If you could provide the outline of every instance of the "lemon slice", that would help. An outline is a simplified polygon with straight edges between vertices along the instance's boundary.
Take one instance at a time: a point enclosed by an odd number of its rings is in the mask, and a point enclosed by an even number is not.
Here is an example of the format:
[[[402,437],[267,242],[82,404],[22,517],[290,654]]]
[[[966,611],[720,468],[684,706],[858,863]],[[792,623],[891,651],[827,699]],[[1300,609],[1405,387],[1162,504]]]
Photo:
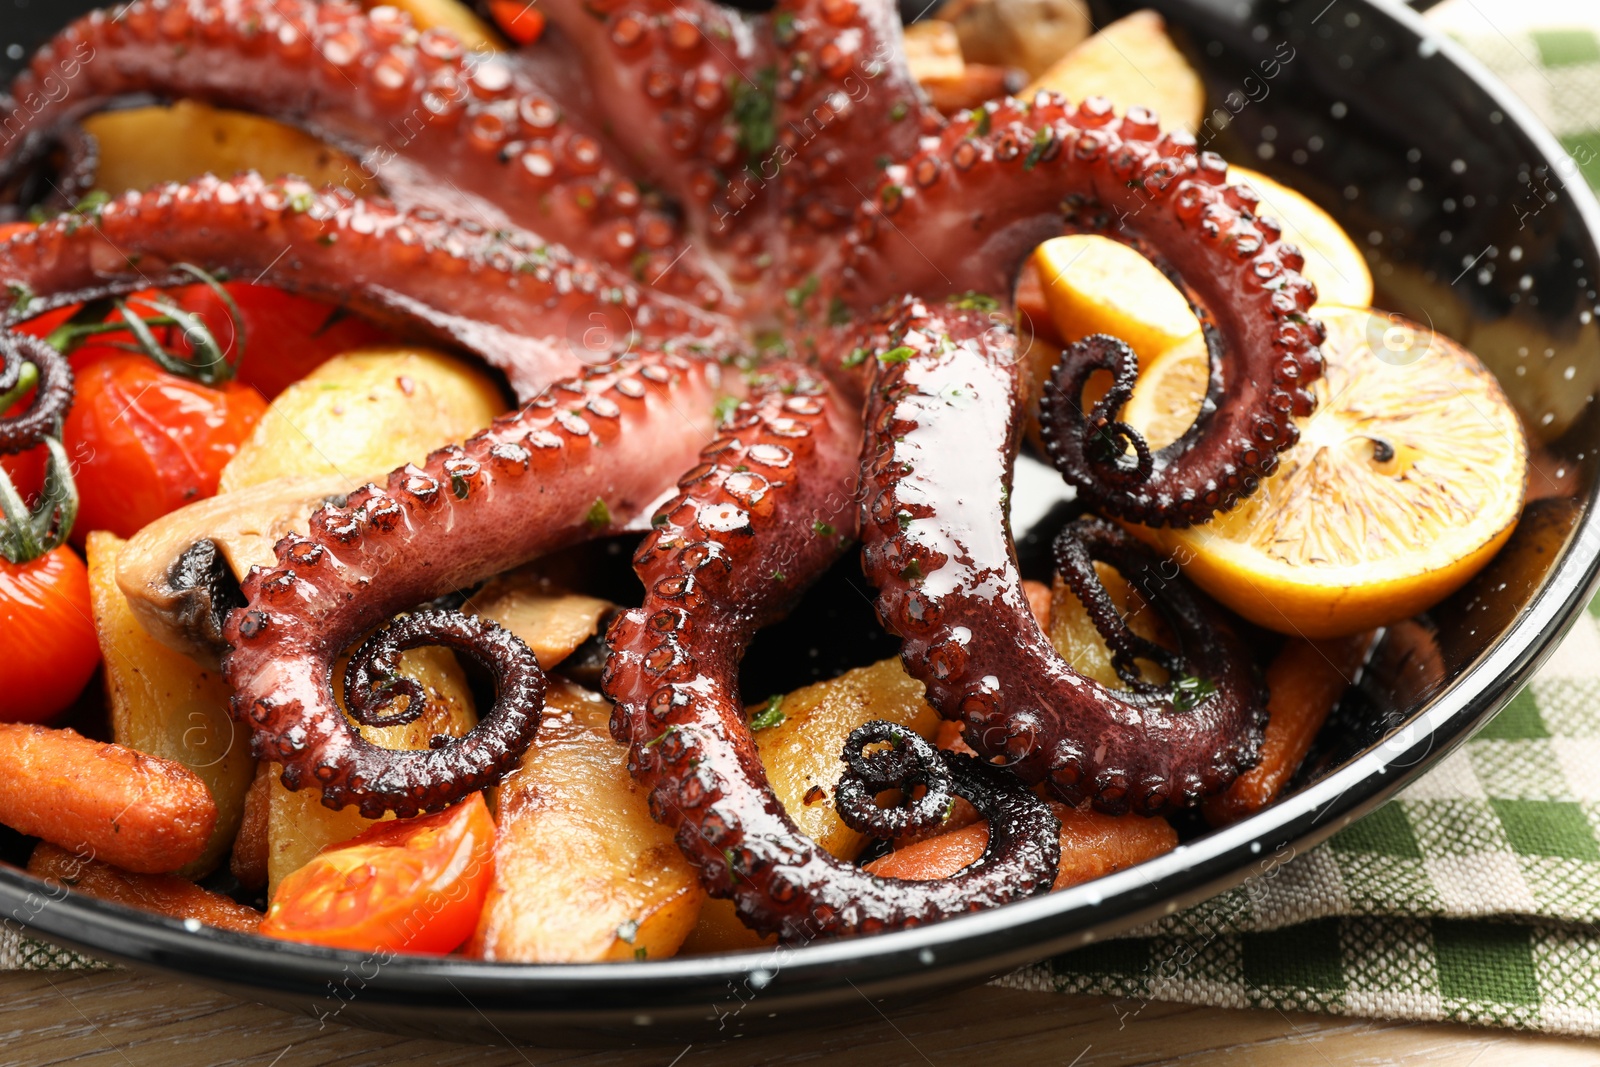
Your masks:
[[[1179,561],[1190,578],[1223,603],[1262,626],[1314,639],[1346,635],[1414,615],[1455,590],[1487,563],[1514,530],[1524,499],[1527,449],[1518,418],[1492,374],[1470,353],[1450,340],[1405,319],[1364,309],[1323,307],[1317,313],[1328,329],[1324,377],[1313,384],[1318,410],[1299,422],[1300,441],[1280,458],[1279,470],[1237,508],[1189,530],[1132,529]],[[1204,346],[1187,341],[1151,363],[1122,414],[1157,447],[1174,439],[1194,418],[1207,375]]]
[[[1233,166],[1229,172],[1229,182],[1247,184],[1259,194],[1261,201],[1259,214],[1275,219],[1281,226],[1284,239],[1296,245],[1304,256],[1305,262],[1301,272],[1317,287],[1318,303],[1366,307],[1374,301],[1374,288],[1372,276],[1362,253],[1336,221],[1321,208],[1300,193],[1261,174],[1243,167]]]
[[[1181,294],[1149,260],[1130,247],[1099,235],[1073,235],[1050,239],[1036,248],[1033,257],[1053,324],[1062,338],[1070,343],[1096,333],[1106,333],[1124,340],[1138,355],[1142,366],[1200,328],[1196,318]]]
[[[1073,235],[1050,239],[1037,247],[1032,258],[1051,320],[1061,338],[1071,343],[1095,333],[1107,333],[1129,343],[1143,366],[1181,340],[1198,333],[1198,322],[1177,288],[1144,256],[1126,245],[1098,235]],[[1229,173],[1230,182],[1249,184],[1261,197],[1261,213],[1279,221],[1284,239],[1296,245],[1306,258],[1302,273],[1317,286],[1319,303],[1365,307],[1373,301],[1373,280],[1360,250],[1330,216],[1304,196],[1256,172],[1236,166]]]

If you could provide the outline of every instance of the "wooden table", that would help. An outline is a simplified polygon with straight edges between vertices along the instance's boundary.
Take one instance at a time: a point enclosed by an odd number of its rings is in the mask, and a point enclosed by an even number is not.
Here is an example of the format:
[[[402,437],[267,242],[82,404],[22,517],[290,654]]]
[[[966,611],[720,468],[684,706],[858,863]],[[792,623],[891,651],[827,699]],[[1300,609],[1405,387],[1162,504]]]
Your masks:
[[[1232,1011],[1153,1003],[1123,1029],[1108,1000],[981,988],[891,1013],[871,1023],[728,1043],[625,1052],[490,1048],[415,1040],[329,1025],[168,979],[118,972],[0,973],[0,1064],[33,1067],[62,1064],[114,1067],[334,1067],[470,1064],[474,1067],[601,1067],[746,1067],[753,1064],[816,1064],[874,1067],[1007,1067],[1113,1067],[1153,1064],[1327,1067],[1397,1063],[1433,1067],[1556,1067],[1600,1064],[1600,1044],[1451,1025],[1384,1023],[1268,1011]]]

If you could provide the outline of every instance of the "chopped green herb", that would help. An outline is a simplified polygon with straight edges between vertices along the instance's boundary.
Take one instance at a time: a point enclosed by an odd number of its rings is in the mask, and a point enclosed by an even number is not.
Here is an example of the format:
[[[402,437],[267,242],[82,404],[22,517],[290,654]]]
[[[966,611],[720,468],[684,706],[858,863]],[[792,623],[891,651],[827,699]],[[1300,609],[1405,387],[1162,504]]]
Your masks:
[[[826,537],[831,537],[836,535],[836,528],[830,524],[819,520],[813,523],[813,531],[815,535]]]
[[[104,207],[110,202],[111,197],[109,193],[104,190],[96,189],[87,194],[73,209],[74,213],[98,220]]]
[[[611,515],[607,506],[603,499],[597,498],[586,515],[586,522],[592,528],[597,530],[605,528],[611,524]]]
[[[291,210],[298,214],[306,213],[314,206],[315,200],[314,194],[308,190],[299,190],[289,196],[288,205]]]
[[[741,403],[738,397],[730,395],[722,395],[715,401],[713,412],[715,425],[720,427],[731,421]]]
[[[1044,155],[1054,142],[1054,134],[1047,128],[1041,128],[1035,135],[1032,146],[1024,159],[1023,167],[1025,171],[1029,171],[1041,161]]]
[[[758,71],[753,81],[735,74],[729,76],[729,91],[731,98],[731,112],[738,131],[736,139],[740,146],[750,156],[760,156],[769,151],[776,143],[775,108],[776,67],[767,66]]]
[[[669,725],[663,732],[643,746],[646,750],[652,748],[659,744],[667,737],[677,732],[681,728],[677,725]]]
[[[798,287],[787,289],[785,293],[785,299],[791,309],[800,310],[804,305],[816,292],[820,283],[816,275],[808,275]]]
[[[850,320],[850,310],[842,299],[836,296],[831,299],[828,314],[828,325],[833,326],[839,326],[846,325]]]
[[[786,582],[786,574],[780,570],[776,570],[772,573],[771,578],[773,581],[781,583]]]
[[[453,494],[460,500],[464,500],[468,498],[470,487],[466,478],[459,474],[452,473],[450,476],[451,485]]]
[[[659,513],[651,517],[651,524],[653,528],[659,528],[665,526],[669,521],[669,516],[664,513]]]
[[[922,579],[924,575],[918,562],[914,560],[906,565],[899,573],[899,576],[906,581],[916,581]]]
[[[961,310],[985,312],[993,312],[999,310],[1000,304],[997,299],[989,295],[970,290],[960,296],[952,298],[951,302],[954,307]]]
[[[913,520],[913,516],[908,512],[904,511],[899,511],[896,516],[897,524],[902,531],[907,529]]]
[[[865,361],[869,354],[868,350],[863,347],[856,347],[841,361],[841,365],[846,368],[854,368],[862,365]]]
[[[648,949],[645,945],[634,948],[634,959],[637,961],[645,961],[648,957]]]
[[[784,11],[773,15],[772,26],[774,36],[780,44],[786,44],[790,42],[795,32],[795,15],[791,12]]]
[[[13,302],[12,311],[19,314],[25,312],[28,307],[36,298],[35,293],[28,285],[20,283],[13,283],[8,286],[8,290]]]
[[[968,136],[987,136],[991,128],[991,116],[988,110],[982,106],[970,110],[967,114],[969,121],[973,123],[973,129]]]
[[[750,718],[750,726],[753,731],[757,731],[780,725],[786,717],[782,709],[784,697],[780,695],[774,695]]]
[[[1194,676],[1184,676],[1173,682],[1173,708],[1180,712],[1186,712],[1196,708],[1216,692],[1216,685],[1208,679]]]
[[[915,355],[915,350],[907,346],[900,346],[880,354],[877,358],[880,363],[888,364],[905,362]]]
[[[891,121],[898,122],[903,120],[908,115],[908,108],[904,102],[898,102],[891,107],[890,115]]]

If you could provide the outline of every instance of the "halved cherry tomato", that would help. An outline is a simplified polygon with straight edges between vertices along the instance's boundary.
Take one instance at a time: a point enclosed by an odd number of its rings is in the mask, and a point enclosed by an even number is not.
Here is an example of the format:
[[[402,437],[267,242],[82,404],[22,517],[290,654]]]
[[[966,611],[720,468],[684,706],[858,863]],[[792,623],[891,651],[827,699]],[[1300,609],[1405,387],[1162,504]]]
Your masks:
[[[524,46],[531,44],[541,36],[545,27],[546,17],[530,0],[490,0],[489,7],[491,16],[499,28],[517,45]]]
[[[492,877],[495,827],[482,794],[432,816],[378,823],[344,844],[331,846],[281,881],[259,931],[264,935],[353,950],[445,954],[462,944],[475,930]]]
[[[32,561],[15,565],[0,558],[0,634],[4,634],[4,654],[0,656],[0,721],[46,723],[72,704],[89,680],[101,658],[92,617],[89,582],[85,565],[71,549],[63,545]]]
[[[74,535],[79,542],[90,530],[103,529],[128,538],[148,523],[188,503],[215,494],[221,470],[249,436],[267,408],[262,396],[250,387],[233,381],[215,388],[164,371],[146,356],[119,352],[97,345],[74,354],[77,396],[65,423],[63,442],[74,465],[81,502]]]

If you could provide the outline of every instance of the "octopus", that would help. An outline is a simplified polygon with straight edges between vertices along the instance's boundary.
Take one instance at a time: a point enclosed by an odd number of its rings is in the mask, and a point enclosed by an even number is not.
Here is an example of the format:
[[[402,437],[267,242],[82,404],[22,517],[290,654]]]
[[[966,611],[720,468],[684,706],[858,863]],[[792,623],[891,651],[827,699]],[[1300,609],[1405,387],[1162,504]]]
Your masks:
[[[10,91],[21,122],[0,153],[10,185],[76,138],[74,120],[125,98],[191,98],[287,120],[352,153],[383,191],[374,197],[248,174],[133,191],[26,231],[0,247],[6,388],[31,363],[44,386],[0,440],[14,448],[71,402],[66,365],[11,327],[46,307],[159,282],[181,262],[335,299],[363,315],[476,355],[502,372],[521,405],[482,431],[325,507],[243,581],[244,604],[227,617],[224,671],[258,757],[281,763],[284,783],[370,815],[434,812],[499,779],[537,738],[545,681],[527,647],[491,623],[423,605],[544,553],[590,538],[643,529],[633,562],[645,595],[612,625],[603,684],[633,774],[712,894],[732,898],[748,926],[792,940],[893,930],[1046,892],[1060,857],[1051,797],[1113,813],[1166,814],[1222,789],[1258,756],[1265,698],[1247,650],[1226,618],[1110,518],[1154,525],[1200,523],[1252,493],[1294,439],[1322,361],[1302,257],[1220,159],[1145,109],[1039,93],[946,118],[930,108],[904,65],[898,16],[889,0],[785,0],[757,15],[698,0],[546,0],[550,31],[519,53],[476,53],[388,8],[287,0],[136,0],[74,23],[38,51]],[[991,824],[983,858],[947,880],[897,882],[832,858],[797,831],[765,780],[736,680],[745,647],[857,542],[882,625],[902,640],[904,665],[977,755],[953,755],[874,722],[849,739],[837,806],[850,823],[884,837],[936,822],[954,794],[968,798]],[[1093,232],[1133,245],[1190,299],[1212,355],[1204,408],[1183,437],[1158,451],[1117,417],[1138,368],[1126,344],[1102,335],[1071,345],[1044,384],[1030,384],[1012,298],[1022,261],[1043,238]],[[1125,689],[1082,677],[1055,652],[1028,609],[1007,520],[1011,470],[1034,391],[1049,458],[1094,513],[1062,531],[1055,562],[1107,641]],[[413,702],[392,669],[400,651],[441,644],[479,662],[495,680],[494,704],[469,734],[406,753],[368,744],[352,724],[402,721]],[[1148,597],[1176,637],[1172,650],[1132,633],[1099,583],[1095,562],[1113,565]],[[334,665],[350,647],[342,704],[334,698]],[[1113,384],[1091,403],[1084,388],[1102,370]],[[883,809],[872,798],[896,785],[908,800]]]

